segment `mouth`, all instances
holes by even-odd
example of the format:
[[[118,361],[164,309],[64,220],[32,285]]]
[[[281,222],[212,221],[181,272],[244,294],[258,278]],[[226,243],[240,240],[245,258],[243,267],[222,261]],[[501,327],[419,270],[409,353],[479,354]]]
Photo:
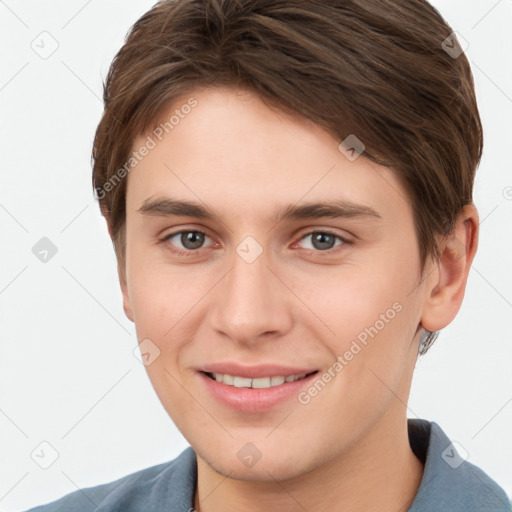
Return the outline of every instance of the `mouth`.
[[[310,366],[295,366],[270,363],[261,363],[257,366],[252,366],[226,361],[218,361],[196,370],[203,390],[220,406],[228,409],[246,413],[262,413],[274,410],[288,402],[296,400],[299,393],[316,379],[320,370]]]
[[[239,388],[266,389],[305,379],[319,372],[316,370],[309,373],[304,373],[295,375],[281,376],[266,376],[255,378],[251,378],[227,374],[208,372],[201,372],[206,376],[215,381],[232,387]]]
[[[316,378],[317,370],[311,372],[285,376],[281,375],[276,375],[250,378],[236,375],[202,371],[198,372],[207,391],[219,404],[232,410],[247,413],[261,413],[270,411],[289,400],[296,400],[299,392],[311,383]]]

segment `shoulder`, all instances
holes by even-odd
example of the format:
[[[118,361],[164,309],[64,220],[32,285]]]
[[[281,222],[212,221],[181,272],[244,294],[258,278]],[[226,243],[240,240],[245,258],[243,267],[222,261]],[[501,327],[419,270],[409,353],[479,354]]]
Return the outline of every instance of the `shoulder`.
[[[26,512],[94,512],[100,510],[104,512],[128,512],[160,510],[167,510],[171,512],[175,510],[187,511],[193,501],[193,496],[197,474],[195,452],[189,446],[174,460],[138,471],[114,481],[93,487],[83,488],[69,494],[56,501],[31,509]]]
[[[409,512],[421,512],[429,510],[449,510],[453,512],[511,512],[511,502],[503,489],[488,475],[478,467],[467,460],[467,451],[456,441],[452,442],[437,423],[424,420],[409,420],[409,430],[411,446],[425,465],[423,478],[415,499]]]

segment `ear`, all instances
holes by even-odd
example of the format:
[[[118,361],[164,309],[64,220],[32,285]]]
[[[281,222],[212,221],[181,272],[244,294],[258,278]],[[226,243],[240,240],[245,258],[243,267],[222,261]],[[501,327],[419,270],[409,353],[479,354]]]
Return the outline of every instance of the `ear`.
[[[134,322],[134,318],[129,295],[128,290],[126,275],[126,254],[117,254],[116,250],[117,266],[117,272],[123,299],[123,309],[128,319]],[[104,216],[106,221],[108,230],[111,240],[113,240],[113,232],[111,224],[109,220],[108,216]]]
[[[425,280],[427,284],[425,290],[425,296],[421,320],[421,325],[431,331],[437,331],[447,326],[454,319],[460,308],[464,295],[468,276],[478,245],[479,221],[478,213],[474,205],[465,205],[459,215],[453,231],[443,242],[440,248],[441,254],[439,258],[432,266]]]

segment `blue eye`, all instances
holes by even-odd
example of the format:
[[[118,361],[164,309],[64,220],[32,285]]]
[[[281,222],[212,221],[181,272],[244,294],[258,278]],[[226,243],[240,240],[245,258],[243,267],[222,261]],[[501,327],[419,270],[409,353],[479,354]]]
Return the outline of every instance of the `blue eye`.
[[[185,251],[171,249],[175,252],[179,254],[184,254],[197,251],[197,249],[201,249],[204,242],[206,238],[210,238],[203,232],[198,230],[183,230],[178,232],[172,233],[166,236],[162,241],[169,241],[173,245],[177,244],[171,240],[179,236],[178,240],[182,247]]]
[[[340,236],[330,232],[326,231],[312,231],[301,238],[301,241],[311,237],[311,247],[306,247],[306,249],[311,249],[320,251],[324,252],[344,244],[348,242]],[[336,239],[340,241],[340,243],[336,244]]]
[[[198,253],[202,249],[208,246],[204,246],[206,239],[212,239],[205,233],[199,230],[182,230],[170,234],[164,237],[161,241],[169,244],[171,252],[177,255],[192,256]],[[299,244],[309,238],[310,240],[306,247],[302,246],[303,249],[310,250],[317,252],[329,252],[337,247],[351,243],[339,235],[328,231],[317,230],[308,233],[301,237]]]

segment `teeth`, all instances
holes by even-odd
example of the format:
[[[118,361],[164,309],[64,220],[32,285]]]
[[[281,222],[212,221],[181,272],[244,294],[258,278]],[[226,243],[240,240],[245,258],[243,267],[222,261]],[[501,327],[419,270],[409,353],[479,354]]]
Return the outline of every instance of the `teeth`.
[[[262,377],[253,379],[237,376],[233,376],[228,374],[212,373],[213,378],[218,382],[221,382],[225,384],[240,388],[253,388],[262,389],[280,385],[286,382],[292,382],[304,378],[306,374],[283,376]]]
[[[264,377],[260,378],[256,378],[252,379],[252,386],[250,387],[257,388],[267,388],[271,386],[271,378],[269,377]]]
[[[286,377],[286,382],[293,382],[293,381],[301,379],[305,377],[307,375],[305,374],[299,374],[301,375],[290,376]]]
[[[234,385],[234,377],[230,375],[225,374],[223,375],[222,376],[222,382],[229,385]],[[214,374],[215,379],[216,378],[216,374]]]
[[[237,387],[251,387],[252,381],[252,379],[248,378],[238,377],[240,376],[235,376],[234,379],[234,386]]]

